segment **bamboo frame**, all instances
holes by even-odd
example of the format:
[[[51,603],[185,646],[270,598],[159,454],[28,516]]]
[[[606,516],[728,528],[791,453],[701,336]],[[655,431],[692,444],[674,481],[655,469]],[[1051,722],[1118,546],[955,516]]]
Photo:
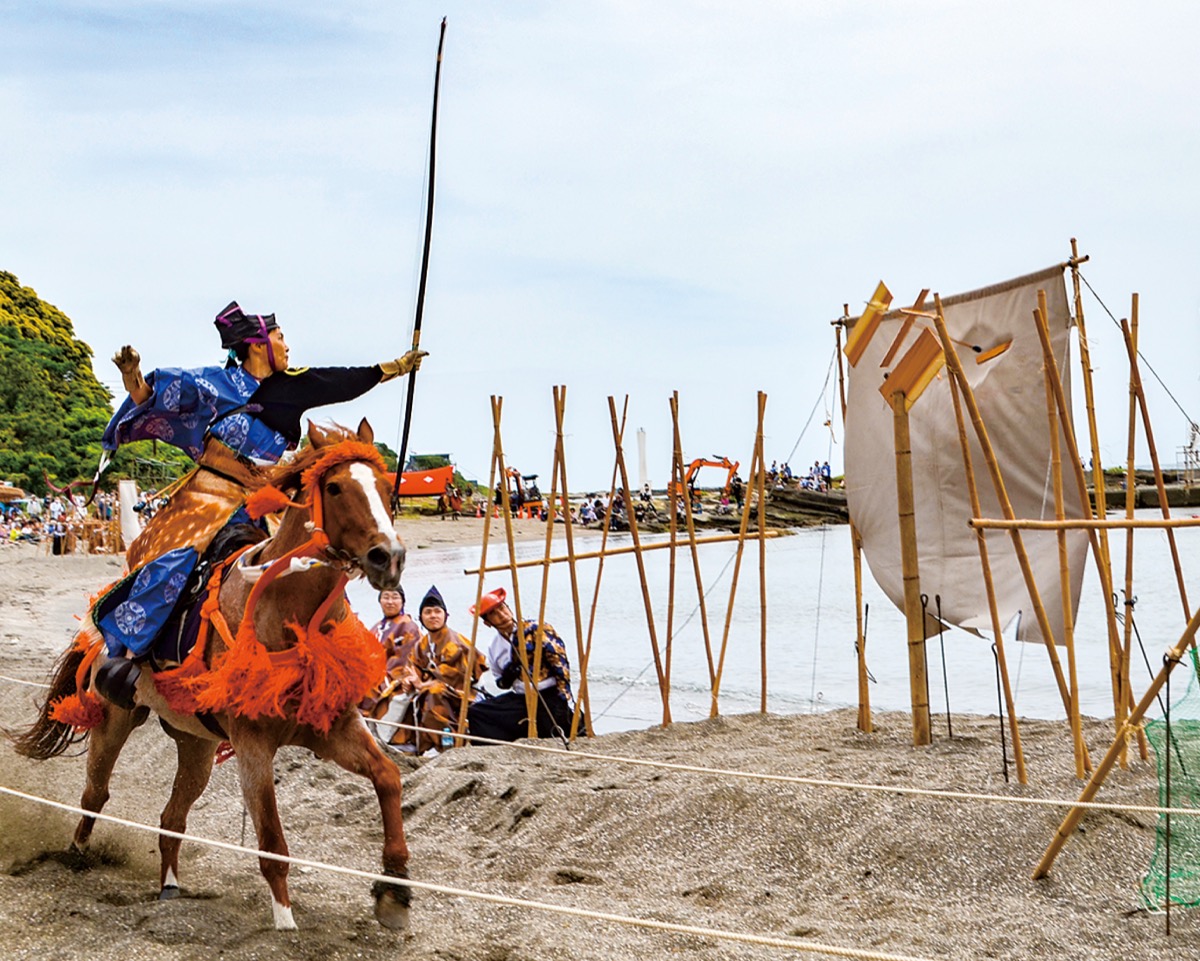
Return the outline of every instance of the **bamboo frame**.
[[[1054,390],[1063,435],[1066,441],[1081,504],[1085,519],[1093,516],[1072,421],[1067,415],[1068,407],[1062,382],[1050,342],[1047,320],[1041,312],[1034,312],[1035,326],[1041,345],[1045,367]],[[1117,718],[1122,714],[1121,705],[1124,694],[1120,685],[1121,643],[1111,602],[1113,586],[1106,536],[1098,540],[1096,529],[1088,529],[1089,543],[1092,549],[1103,594],[1113,683],[1114,723],[1118,725]]]
[[[1014,757],[1019,784],[1028,784],[1026,766],[1008,666],[986,539],[982,531],[977,531],[977,542],[993,634],[996,655],[1013,744]],[[981,511],[981,504],[965,425],[957,380],[953,376],[948,379],[954,408],[958,435],[973,516],[977,518]]]
[[[1000,472],[999,465],[973,392],[968,382],[946,325],[940,296],[934,293],[936,312],[933,319],[944,347],[947,366],[958,383],[972,422],[972,426],[984,455],[996,497],[1006,518],[1015,520],[1015,514]],[[1055,647],[1054,635],[1045,610],[1019,530],[1011,529],[1010,537],[1043,638],[1065,711],[1070,712],[1070,696]]]

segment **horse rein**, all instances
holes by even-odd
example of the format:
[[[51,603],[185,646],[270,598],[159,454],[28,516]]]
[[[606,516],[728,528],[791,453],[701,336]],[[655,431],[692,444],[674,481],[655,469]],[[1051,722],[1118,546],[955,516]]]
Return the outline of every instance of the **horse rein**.
[[[332,545],[323,527],[324,515],[321,482],[325,472],[343,460],[357,459],[352,457],[319,462],[304,475],[303,485],[310,492],[307,501],[299,503],[280,493],[287,506],[309,510],[311,517],[304,527],[311,533],[309,540],[272,561],[260,564],[250,565],[249,554],[260,555],[262,548],[271,541],[272,537],[238,559],[236,571],[254,585],[247,600],[244,617],[252,617],[256,605],[266,587],[277,578],[292,573],[301,573],[321,567],[329,567],[338,571],[340,576],[331,593],[319,607],[310,622],[309,629],[318,629],[331,607],[341,597],[351,576],[362,571],[360,562],[346,551]]]

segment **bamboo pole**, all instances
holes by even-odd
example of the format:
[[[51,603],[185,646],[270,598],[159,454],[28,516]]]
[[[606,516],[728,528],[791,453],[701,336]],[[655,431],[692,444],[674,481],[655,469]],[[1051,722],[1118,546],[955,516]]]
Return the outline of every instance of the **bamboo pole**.
[[[1063,433],[1071,460],[1078,493],[1085,519],[1093,516],[1072,421],[1067,415],[1068,407],[1062,382],[1049,337],[1047,318],[1039,313],[1035,313],[1035,326],[1043,352],[1044,364],[1053,386]],[[1112,603],[1113,588],[1106,536],[1103,541],[1098,540],[1096,530],[1089,529],[1088,534],[1103,592],[1110,657],[1113,673],[1114,719],[1121,713],[1119,705],[1123,696],[1119,681],[1121,654],[1121,644]]]
[[[602,526],[601,549],[598,555],[598,561],[588,625],[587,636],[582,662],[581,688],[586,689],[587,683],[586,667],[590,661],[598,601],[606,555],[606,550],[610,528],[611,511],[607,511]],[[615,455],[608,496],[610,506],[615,495],[618,472],[618,467]],[[628,396],[625,397],[618,434],[622,440],[626,423],[628,404]]]
[[[1000,472],[998,461],[986,430],[974,393],[969,384],[946,325],[939,294],[934,294],[936,310],[934,321],[943,345],[947,365],[958,383],[972,422],[972,426],[984,455],[996,497],[1006,518],[1014,520],[1015,514]],[[1055,648],[1054,635],[1045,610],[1024,543],[1019,530],[1011,529],[1010,537],[1043,638],[1065,711],[1070,712],[1070,695]]]
[[[1122,330],[1130,360],[1132,381],[1141,413],[1147,443],[1151,458],[1159,501],[1160,510],[1164,519],[1170,519],[1170,510],[1167,500],[1164,481],[1140,375],[1140,369],[1136,348],[1133,344],[1128,326],[1122,322]],[[1185,619],[1190,617],[1190,609],[1177,545],[1172,531],[1168,527],[1167,536],[1171,552],[1182,606]]]
[[[1006,656],[986,538],[983,531],[977,531],[977,541],[993,633],[996,655],[1009,722],[1019,784],[1027,784],[1027,772]],[[962,404],[956,379],[952,376],[948,379],[955,413],[956,424],[973,517],[977,517],[981,512],[981,504],[962,409]]]
[[[570,741],[577,737],[581,717],[587,737],[594,736],[591,720],[589,699],[586,684],[586,667],[583,656],[583,637],[578,579],[574,546],[573,525],[570,509],[563,424],[565,415],[566,385],[555,388],[556,435],[556,446],[555,457],[559,465],[563,503],[565,507],[563,519],[574,615],[579,672],[578,687],[569,735]],[[553,524],[556,505],[552,500],[552,507],[547,522]]]
[[[1079,690],[1074,637],[1073,610],[1067,532],[1061,529],[1056,532],[1063,620],[1063,638],[1067,653],[1068,677],[1072,709],[1068,717],[1071,729],[1076,778],[1082,780],[1091,763],[1084,746],[1079,705]],[[1044,363],[1043,374],[1048,428],[1051,450],[1051,473],[1056,519],[1065,519],[1065,504],[1057,405],[1049,369]],[[1047,304],[1044,289],[1037,292],[1039,311],[1043,320],[1047,317]]]
[[[608,401],[617,461],[621,479],[628,523],[634,547],[655,668],[663,707],[663,726],[669,726],[671,722],[668,685],[665,677],[657,637],[652,606],[635,514],[633,510],[627,471],[620,439],[614,398],[609,396]]]
[[[716,717],[719,713],[718,702],[725,658],[727,650],[733,612],[749,518],[751,513],[751,501],[747,495],[741,518],[730,591],[716,673],[711,693],[710,717]],[[758,480],[757,470],[761,472],[765,470],[761,448],[756,439],[750,467],[747,494],[752,486],[757,488]],[[761,437],[766,400],[766,394],[760,391],[758,395],[758,415],[756,438]]]
[[[1130,667],[1133,629],[1133,606],[1134,528],[1128,528],[1126,532],[1125,581],[1125,615],[1121,667],[1122,690],[1128,695],[1122,699],[1122,711],[1117,720],[1123,724],[1127,716],[1126,706],[1130,705],[1131,679]],[[1136,505],[1136,483],[1135,458],[1137,423],[1137,395],[1135,385],[1135,371],[1131,365],[1129,381],[1129,399],[1127,431],[1125,516],[1128,520],[1133,518]],[[1138,295],[1133,293],[1131,324],[1129,341],[1135,357],[1138,331]],[[1119,761],[1122,768],[1127,767],[1127,752],[1123,746]]]
[[[471,648],[468,652],[467,673],[456,727],[458,735],[464,733],[468,725],[468,716],[469,680],[473,676],[477,647],[478,628],[481,618],[475,614],[472,618],[471,637]],[[480,567],[473,573],[478,573],[474,609],[478,612],[484,591],[492,512],[490,504],[484,514],[484,525],[481,543]],[[500,440],[498,412],[494,396],[492,401],[494,424],[493,448],[489,470],[489,489],[491,493],[490,499],[494,504],[498,461],[497,452],[500,448]]]
[[[1106,497],[1104,473],[1101,461],[1094,402],[1094,392],[1089,348],[1081,292],[1079,265],[1087,261],[1087,257],[1079,258],[1076,238],[1070,238],[1071,257],[1068,263],[1071,269],[1074,294],[1075,318],[1079,336],[1081,369],[1084,385],[1085,399],[1092,459],[1093,487],[1096,500],[1096,513],[1102,520],[1106,515]],[[1106,535],[1102,531],[1100,541],[1101,554],[1107,566],[1110,562],[1109,546]]]
[[[757,536],[759,551],[760,635],[760,662],[761,678],[760,713],[766,713],[767,709],[768,668],[767,661],[767,605],[765,545],[766,510],[765,471],[759,471],[758,496]],[[760,416],[758,434],[756,441],[759,451],[759,459],[760,465],[765,462],[765,444],[761,429],[762,421]],[[759,396],[760,407],[765,408],[766,394],[760,391]]]
[[[492,396],[495,454],[497,461],[501,492],[501,509],[504,520],[506,545],[508,553],[508,565],[512,586],[513,609],[515,618],[514,646],[520,662],[527,714],[527,737],[537,738],[537,702],[536,677],[532,672],[532,666],[528,657],[515,556],[515,542],[507,468],[504,458],[500,428],[503,398]]]
[[[1068,262],[1072,275],[1075,315],[1080,351],[1080,366],[1083,381],[1090,447],[1092,455],[1091,462],[1095,514],[1101,519],[1106,518],[1106,483],[1102,465],[1095,412],[1093,383],[1090,350],[1082,299],[1079,266],[1089,258],[1079,258],[1076,238],[1070,238],[1071,256]],[[1101,581],[1108,584],[1106,606],[1111,610],[1111,556],[1106,529],[1089,532]],[[1115,618],[1109,617],[1110,663],[1112,675],[1114,703],[1118,703],[1122,695],[1120,684],[1121,649],[1115,626]],[[1077,447],[1073,457],[1079,464],[1079,473],[1082,474],[1082,464]],[[1082,497],[1087,501],[1086,482]],[[1069,429],[1073,437],[1073,423]],[[1115,709],[1114,717],[1121,712]]]
[[[856,628],[855,653],[858,688],[858,708],[856,725],[859,730],[869,734],[874,730],[870,706],[869,677],[866,660],[864,628],[862,562],[862,540],[853,519],[849,521],[854,576]],[[845,388],[843,354],[841,340],[842,329],[849,320],[849,304],[843,304],[843,317],[835,322],[835,335],[840,405],[845,433],[847,404]]]
[[[536,640],[532,664],[532,677],[536,680],[540,677],[544,639],[545,614],[549,588],[550,573],[551,569],[549,564],[545,563],[542,568],[542,574],[537,623]],[[547,560],[551,556],[554,524],[554,510],[558,495],[559,467],[559,450],[556,436],[556,444],[551,467],[550,508],[547,512],[544,551],[544,556]],[[561,423],[560,399],[555,388],[553,398],[556,422]]]
[[[638,549],[632,546],[621,546],[616,548],[577,553],[574,557],[576,561],[617,556],[636,552]],[[570,560],[569,555],[555,555],[547,561],[543,558],[529,559],[518,561],[515,566],[518,569],[566,562]],[[695,545],[701,545],[735,542],[739,540],[738,534],[721,534],[695,537]],[[669,539],[660,542],[642,543],[640,549],[643,553],[658,550],[667,549],[671,546]],[[504,564],[488,566],[484,569],[485,573],[509,569],[510,564]],[[782,536],[782,532],[776,529],[770,529],[765,532],[767,539]],[[464,569],[464,574],[468,575],[480,573],[480,568]],[[1200,525],[1200,520],[1195,520],[1194,525]]]
[[[1117,760],[1127,737],[1140,722],[1155,700],[1170,673],[1189,647],[1194,645],[1195,636],[1200,625],[1200,609],[1190,619],[1180,639],[1165,655],[1164,664],[1122,727],[1118,730],[1106,755],[1096,767],[1077,800],[1082,803],[1090,801],[1096,794]],[[1035,880],[1046,876],[1058,854],[1075,829],[1086,809],[1076,806],[1067,814],[1032,875]]]
[[[893,419],[897,493],[909,669],[913,740],[914,746],[928,745],[932,742],[926,671],[925,642],[925,620],[920,591],[909,422],[905,391],[895,391],[889,399],[894,413]]]
[[[696,535],[690,499],[685,497],[683,501],[685,505],[685,517],[698,599],[699,610],[711,690],[715,675],[715,669],[707,611],[707,606],[697,546],[701,541]],[[675,391],[670,401],[673,426],[673,475],[678,474],[675,492],[680,495],[684,489],[684,471],[682,447],[679,426],[678,392]],[[669,509],[673,518],[677,512],[671,490],[668,490]]]
[[[1110,517],[1103,520],[1092,518],[1068,518],[1062,521],[1052,520],[1005,518],[979,518],[968,521],[969,526],[984,530],[1023,530],[1042,531],[1063,529],[1068,530],[1076,529],[1087,530],[1137,529],[1141,528],[1166,530],[1171,529],[1200,527],[1200,517],[1172,517],[1168,519],[1133,518],[1116,518]]]
[[[671,472],[667,490],[668,500],[669,547],[668,602],[666,629],[665,673],[669,685],[672,650],[675,635],[674,624],[678,519],[675,501],[675,497],[683,487],[683,476],[677,476],[677,466],[679,459],[677,420],[677,413],[673,401],[677,401],[677,392],[669,402],[675,425]],[[711,654],[709,661],[711,679]]]
[[[861,537],[852,521],[850,527],[856,606],[856,641],[855,645],[859,703],[856,721],[857,728],[865,733],[873,733],[873,723],[870,705],[869,682],[869,674],[866,661],[863,607],[862,545]]]

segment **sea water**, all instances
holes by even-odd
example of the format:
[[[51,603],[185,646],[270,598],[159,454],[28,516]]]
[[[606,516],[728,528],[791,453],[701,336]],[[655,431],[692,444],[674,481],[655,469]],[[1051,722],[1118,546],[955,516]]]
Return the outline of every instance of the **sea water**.
[[[632,553],[605,558],[597,594],[598,559],[577,561],[579,627],[568,564],[553,564],[546,588],[545,618],[566,641],[577,674],[576,636],[592,639],[586,679],[594,727],[600,733],[651,726],[665,719],[658,677],[669,668],[671,720],[684,721],[708,718],[712,704],[710,672],[720,674],[717,704],[722,715],[760,710],[764,677],[758,540],[750,538],[738,563],[735,543],[699,545],[698,555],[709,641],[707,653],[692,554],[685,544],[676,553],[674,615],[668,630],[669,550],[648,551],[641,555],[659,655],[656,666],[638,562]],[[797,714],[858,705],[853,564],[847,524],[806,529],[765,541],[766,621],[766,709],[772,713]],[[1131,670],[1135,695],[1144,690],[1186,625],[1166,532],[1146,529],[1135,533],[1134,620],[1145,654],[1134,637]],[[993,639],[950,628],[926,641],[930,707],[940,725],[946,712],[994,715],[999,709]],[[864,561],[863,577],[870,706],[875,711],[911,710],[905,617],[876,586]],[[450,626],[470,636],[478,576],[463,573],[480,565],[480,550],[475,547],[411,550],[402,583],[412,615],[430,585],[436,585],[447,602]],[[1095,566],[1089,557],[1075,629],[1076,666],[1082,714],[1100,717],[1113,716],[1105,607]],[[1066,716],[1045,645],[1018,642],[1006,633],[1004,642],[1018,716],[1059,719]],[[1200,530],[1180,529],[1174,532],[1191,604],[1200,603]],[[542,566],[520,569],[522,616],[536,617],[541,606]],[[1108,534],[1119,607],[1123,614],[1126,531],[1112,529]],[[350,587],[351,603],[369,625],[379,617],[374,591],[361,582]],[[543,558],[544,541],[517,544],[517,561]],[[513,595],[508,570],[487,575],[484,590],[503,585]],[[502,537],[489,548],[489,566],[508,563]],[[1007,533],[988,534],[993,552],[1009,549]],[[485,653],[494,633],[480,622],[476,643]],[[599,549],[599,537],[578,538],[577,554]],[[630,545],[629,534],[612,534],[610,548]],[[1180,670],[1172,677],[1176,692],[1182,695],[1187,675]],[[1064,677],[1068,668],[1066,648],[1057,647]],[[1139,518],[1159,517],[1158,511],[1138,511]],[[552,556],[566,553],[557,537]]]

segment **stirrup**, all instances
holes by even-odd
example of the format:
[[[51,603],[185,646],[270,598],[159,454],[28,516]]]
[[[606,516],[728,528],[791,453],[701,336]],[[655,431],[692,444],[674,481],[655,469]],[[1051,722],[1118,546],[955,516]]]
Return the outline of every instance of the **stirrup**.
[[[111,658],[98,669],[94,679],[95,690],[112,703],[126,710],[132,710],[137,706],[135,701],[136,683],[141,672],[140,666],[134,661],[126,658]]]

